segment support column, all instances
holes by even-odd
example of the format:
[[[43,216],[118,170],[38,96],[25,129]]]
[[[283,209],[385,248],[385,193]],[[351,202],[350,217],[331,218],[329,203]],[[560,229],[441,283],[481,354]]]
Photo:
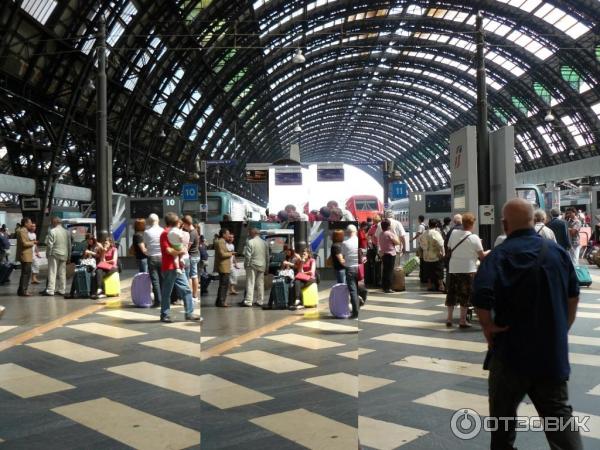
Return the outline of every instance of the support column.
[[[112,205],[112,162],[111,151],[108,147],[107,138],[107,90],[106,67],[106,26],[104,17],[100,17],[99,30],[96,46],[96,50],[98,66],[96,89],[97,117],[96,146],[96,221],[97,236],[99,236],[103,233],[110,233]]]
[[[476,50],[477,72],[477,155],[478,195],[479,205],[489,205],[491,201],[489,136],[488,125],[488,108],[484,49],[485,45],[483,26],[483,17],[481,11],[477,11],[476,22]],[[479,234],[484,244],[484,248],[491,248],[491,225],[482,225],[479,219],[480,224],[479,229]],[[475,215],[479,215],[479,211],[474,211]],[[503,205],[496,205],[497,208]]]

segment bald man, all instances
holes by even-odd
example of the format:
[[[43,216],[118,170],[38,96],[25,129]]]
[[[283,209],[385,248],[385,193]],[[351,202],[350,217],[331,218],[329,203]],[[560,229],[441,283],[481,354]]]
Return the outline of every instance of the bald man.
[[[532,205],[521,199],[512,199],[504,206],[502,223],[507,236],[506,240],[486,257],[474,279],[472,302],[475,307],[489,348],[485,366],[489,368],[489,395],[490,417],[515,417],[520,403],[526,395],[530,397],[541,417],[561,418],[565,423],[572,415],[572,408],[568,400],[567,382],[570,372],[567,334],[575,319],[579,293],[578,281],[568,253],[559,245],[536,234],[533,221],[534,213]],[[566,427],[564,431],[545,432],[551,448],[582,449],[579,432]],[[504,425],[491,433],[491,449],[512,449],[516,437],[514,421],[508,421],[506,429]]]

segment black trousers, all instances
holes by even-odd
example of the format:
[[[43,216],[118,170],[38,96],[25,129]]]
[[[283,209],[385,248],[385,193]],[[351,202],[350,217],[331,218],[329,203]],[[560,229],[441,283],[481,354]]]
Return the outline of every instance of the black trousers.
[[[382,258],[382,263],[383,267],[382,272],[382,286],[383,290],[391,290],[393,273],[395,264],[396,256],[388,254],[384,254]]]
[[[317,280],[313,279],[311,279],[306,281],[296,280],[294,282],[294,295],[293,299],[290,298],[289,304],[292,305],[295,303],[295,300],[301,300],[302,304],[303,303],[302,294],[301,290],[304,288],[309,286],[313,284]]]
[[[27,293],[32,272],[32,262],[21,262],[21,273],[18,291],[17,294],[20,295]]]
[[[96,294],[98,289],[104,289],[104,278],[113,273],[118,271],[117,267],[107,270],[97,268],[95,272],[95,276],[94,281],[92,288],[92,294]]]
[[[564,418],[566,422],[572,415],[572,408],[568,401],[568,395],[567,382],[543,378],[534,378],[516,373],[503,362],[496,357],[492,357],[490,364],[490,373],[488,383],[489,395],[490,417],[517,417],[517,409],[526,394],[531,399],[540,417],[549,417]],[[546,437],[552,450],[578,450],[583,449],[580,436],[578,431],[572,431],[568,425],[564,431],[545,431]],[[498,431],[491,431],[491,450],[503,450],[512,449],[516,438],[515,421],[509,421],[505,431],[504,421],[499,421]]]
[[[230,273],[219,273],[219,284],[217,294],[216,305],[224,305],[226,304],[228,288],[229,288],[229,283]]]

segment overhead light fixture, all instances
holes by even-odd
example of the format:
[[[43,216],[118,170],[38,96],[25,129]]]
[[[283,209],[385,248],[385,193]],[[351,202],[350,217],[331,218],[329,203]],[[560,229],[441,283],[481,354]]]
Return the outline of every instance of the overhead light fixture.
[[[306,59],[302,52],[303,51],[299,48],[298,48],[295,53],[292,59],[293,63],[297,64],[301,64],[305,63]]]
[[[86,89],[89,91],[92,91],[96,89],[94,82],[90,79],[88,79],[88,81],[86,85]]]
[[[555,120],[555,116],[553,114],[551,110],[549,110],[547,114],[544,118],[544,121],[549,123],[554,121]]]
[[[302,132],[302,128],[301,128],[299,123],[296,123],[296,124],[293,131],[296,133],[298,133]]]
[[[165,133],[164,129],[161,129],[159,137],[160,136],[161,138],[165,138],[166,137],[166,133]]]
[[[576,155],[575,154],[573,150],[571,149],[568,154],[571,158],[572,157]]]

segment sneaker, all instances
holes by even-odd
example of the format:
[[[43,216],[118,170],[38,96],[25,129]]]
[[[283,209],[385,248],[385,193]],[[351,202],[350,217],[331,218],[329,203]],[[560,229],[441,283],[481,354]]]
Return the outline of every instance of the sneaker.
[[[160,320],[161,322],[166,323],[172,323],[172,319],[167,315],[166,315],[160,318]]]
[[[54,293],[50,293],[47,291],[43,291],[38,295],[45,296],[54,296]]]
[[[254,302],[253,301],[252,306],[259,307],[263,307],[263,303]]]
[[[198,298],[194,298],[193,296],[192,301],[193,299],[193,303],[197,304],[201,302],[200,301]]]
[[[295,309],[297,310],[306,308],[303,306],[305,305],[300,304],[295,306],[297,307]]]
[[[295,301],[294,305],[297,306],[301,305],[301,301],[299,299],[295,300]]]
[[[185,316],[185,320],[192,321],[203,321],[203,319],[201,316],[194,314],[186,314]]]

